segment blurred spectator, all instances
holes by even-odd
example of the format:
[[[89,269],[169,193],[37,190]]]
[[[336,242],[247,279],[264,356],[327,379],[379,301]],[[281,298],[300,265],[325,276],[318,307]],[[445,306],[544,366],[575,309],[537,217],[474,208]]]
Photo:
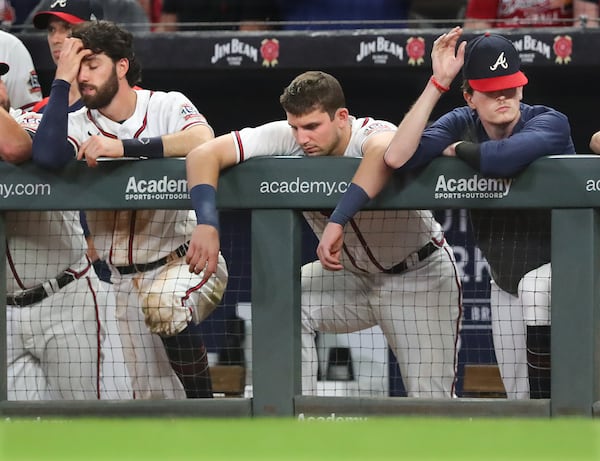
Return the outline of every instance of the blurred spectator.
[[[279,0],[282,20],[288,23],[283,25],[283,29],[294,30],[339,29],[374,28],[390,28],[406,27],[406,23],[401,21],[408,19],[411,4],[411,0],[369,0],[368,7],[364,0],[307,0],[294,2],[287,0]],[[340,21],[351,21],[345,23]]]
[[[98,3],[104,12],[104,19],[112,21],[121,24],[126,25],[127,29],[131,31],[150,31],[150,20],[141,4],[136,0],[93,0]],[[50,9],[50,5],[57,0],[42,0],[37,7],[32,10],[25,22],[29,29],[32,29],[33,17],[40,11],[45,11]],[[80,0],[68,0],[71,1],[82,1]]]
[[[574,5],[574,18],[577,20],[581,19],[586,25],[594,27],[598,27],[599,23],[600,9],[600,0],[575,0]]]
[[[162,4],[163,0],[138,0],[138,2],[142,7],[150,21],[151,24],[154,25],[159,24],[162,10]],[[151,27],[153,30],[154,28],[152,25]]]
[[[20,31],[29,13],[39,4],[40,0],[0,0],[0,5],[5,5],[0,7],[0,9],[3,9],[3,23],[6,29],[10,28],[10,31],[14,33]]]
[[[277,0],[256,0],[252,1],[236,0],[208,0],[204,1],[184,0],[163,0],[161,19],[161,25],[156,30],[163,31],[188,30],[251,30],[272,29],[257,22],[275,21],[279,20],[279,10],[277,6]],[[228,23],[210,25],[201,23]]]
[[[573,26],[579,16],[583,14],[597,18],[598,14],[597,7],[598,1],[591,2],[584,0],[532,0],[525,2],[518,0],[469,0],[466,8],[464,28],[473,29],[532,27],[558,27]]]
[[[15,11],[8,0],[0,0],[0,19],[1,23],[0,24],[3,30],[9,30],[15,19]]]

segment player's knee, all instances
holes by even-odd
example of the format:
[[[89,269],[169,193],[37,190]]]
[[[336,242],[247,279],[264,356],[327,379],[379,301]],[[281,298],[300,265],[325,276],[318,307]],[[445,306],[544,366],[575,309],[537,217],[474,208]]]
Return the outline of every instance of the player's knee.
[[[192,312],[186,307],[181,305],[176,306],[172,298],[173,294],[150,293],[146,299],[143,307],[145,322],[151,332],[166,337],[172,336],[184,330],[192,320]]]
[[[190,309],[192,316],[192,321],[197,324],[201,322],[211,314],[220,303],[224,295],[228,280],[228,273],[224,260],[220,261],[217,271],[200,289],[192,293],[183,303]]]

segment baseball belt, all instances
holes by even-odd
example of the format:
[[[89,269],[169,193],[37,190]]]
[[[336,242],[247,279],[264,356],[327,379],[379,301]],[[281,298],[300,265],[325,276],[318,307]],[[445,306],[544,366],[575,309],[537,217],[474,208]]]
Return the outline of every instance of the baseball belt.
[[[443,239],[441,244],[437,244],[432,241],[430,241],[424,246],[417,251],[410,254],[409,256],[399,263],[390,268],[381,272],[388,274],[399,274],[404,272],[411,267],[425,259],[439,249],[443,243]]]
[[[16,295],[7,295],[6,300],[7,305],[10,305],[24,307],[41,301],[52,294],[47,292],[43,284],[40,284],[35,287],[27,289]],[[59,289],[60,289],[77,279],[72,273],[64,272],[54,280]]]
[[[163,266],[169,262],[181,257],[185,256],[189,245],[188,241],[180,246],[175,250],[164,257],[152,262],[146,263],[137,264],[133,264],[126,266],[117,266],[116,269],[121,275],[126,275],[134,273],[145,272],[152,270],[159,267]]]

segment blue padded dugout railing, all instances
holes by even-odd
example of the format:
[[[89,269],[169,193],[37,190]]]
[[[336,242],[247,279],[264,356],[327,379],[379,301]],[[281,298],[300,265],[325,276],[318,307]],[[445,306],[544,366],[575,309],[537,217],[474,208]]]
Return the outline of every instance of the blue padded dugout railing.
[[[589,155],[555,157],[540,159],[511,181],[509,190],[499,198],[482,198],[468,188],[486,180],[459,160],[439,158],[421,172],[396,176],[380,196],[368,206],[373,209],[526,208],[553,208],[552,227],[553,284],[552,294],[552,400],[510,402],[505,400],[467,399],[440,400],[403,398],[311,397],[300,395],[300,283],[301,209],[333,208],[358,164],[356,159],[308,158],[266,158],[254,159],[225,172],[219,184],[218,205],[221,209],[252,209],[253,398],[172,401],[10,402],[6,400],[6,372],[0,372],[0,414],[20,416],[66,415],[71,416],[170,416],[226,416],[363,415],[557,416],[566,415],[592,416],[600,413],[600,306],[599,302],[600,220],[596,208],[600,206],[600,159]],[[185,189],[185,165],[180,159],[103,162],[95,169],[88,168],[83,162],[74,162],[58,173],[42,171],[30,164],[19,166],[0,163],[0,210],[189,208],[189,201]],[[448,184],[462,183],[467,189],[464,194],[435,195],[441,177]],[[0,370],[6,369],[6,335],[0,335]],[[6,286],[5,264],[0,264],[0,303],[4,303]],[[6,331],[6,314],[3,308],[0,315],[0,331]],[[283,182],[295,185],[285,193],[276,187]],[[340,188],[332,194],[324,186],[335,182]],[[161,190],[148,194],[144,187],[151,183]],[[4,217],[0,212],[0,237],[5,235]],[[5,259],[5,248],[1,246],[0,258]],[[36,187],[44,191],[36,196]]]

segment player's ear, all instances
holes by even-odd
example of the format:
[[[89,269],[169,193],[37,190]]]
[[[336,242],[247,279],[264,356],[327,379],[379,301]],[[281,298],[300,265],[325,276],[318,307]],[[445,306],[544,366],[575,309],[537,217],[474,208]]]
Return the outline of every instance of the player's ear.
[[[126,58],[122,58],[117,61],[116,66],[116,70],[118,78],[121,79],[126,78],[127,73],[129,69],[129,60]]]
[[[346,122],[349,118],[349,110],[346,108],[341,108],[337,109],[334,117],[343,122]]]
[[[469,92],[465,91],[463,91],[463,97],[466,102],[471,109],[475,109],[475,105],[473,104],[472,99],[473,94]]]

